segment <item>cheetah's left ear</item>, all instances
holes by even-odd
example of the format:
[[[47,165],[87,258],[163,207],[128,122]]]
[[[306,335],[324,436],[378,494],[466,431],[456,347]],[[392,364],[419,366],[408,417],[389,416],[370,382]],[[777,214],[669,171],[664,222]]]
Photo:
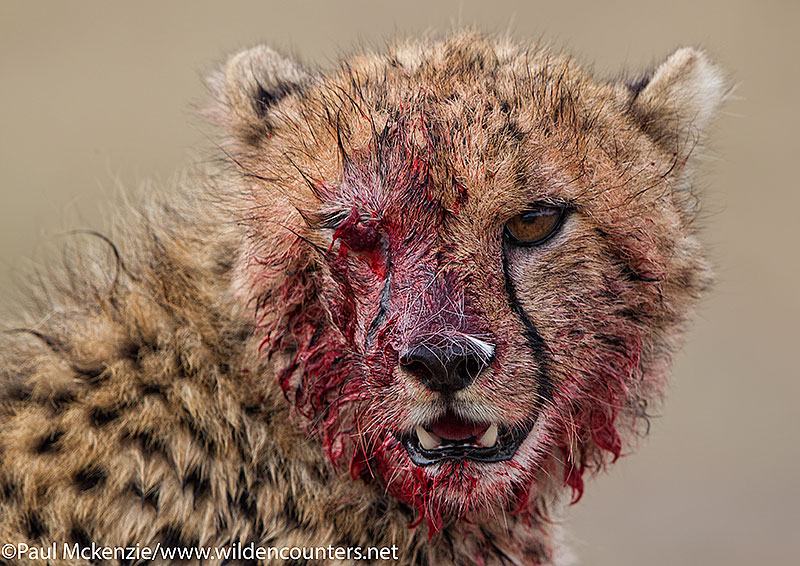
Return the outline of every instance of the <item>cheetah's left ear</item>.
[[[212,117],[238,139],[249,144],[255,143],[280,124],[280,119],[274,110],[284,98],[299,92],[313,80],[313,75],[296,62],[263,45],[259,45],[236,54],[230,58],[219,72],[211,76],[208,82],[218,101],[219,107],[212,111]]]
[[[628,86],[630,109],[645,131],[658,143],[669,149],[678,150],[701,140],[711,119],[721,102],[730,91],[729,83],[721,69],[711,62],[703,51],[693,47],[685,47],[677,50],[650,74],[641,80]]]

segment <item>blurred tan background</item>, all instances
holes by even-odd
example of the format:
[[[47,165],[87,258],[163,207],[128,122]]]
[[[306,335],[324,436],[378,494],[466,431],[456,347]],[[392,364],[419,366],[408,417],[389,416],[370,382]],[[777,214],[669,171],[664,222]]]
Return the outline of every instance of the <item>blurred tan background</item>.
[[[23,270],[26,257],[48,258],[44,249],[65,230],[80,227],[104,229],[103,204],[116,199],[120,186],[136,193],[147,179],[166,184],[182,166],[209,155],[209,130],[190,110],[207,99],[201,76],[237,48],[263,41],[325,66],[360,43],[379,44],[393,34],[448,29],[463,24],[564,45],[603,76],[648,67],[682,44],[701,44],[733,75],[739,86],[718,122],[704,162],[705,234],[720,280],[715,292],[705,301],[682,354],[677,359],[667,403],[637,455],[621,460],[608,476],[597,478],[570,513],[576,551],[584,565],[712,565],[795,564],[800,550],[800,451],[798,444],[800,373],[797,368],[800,309],[797,286],[800,195],[797,181],[800,86],[797,29],[800,22],[800,3],[793,1],[663,1],[649,5],[643,1],[525,2],[500,1],[300,2],[23,2],[4,0],[0,4],[0,300],[6,299],[15,273]]]

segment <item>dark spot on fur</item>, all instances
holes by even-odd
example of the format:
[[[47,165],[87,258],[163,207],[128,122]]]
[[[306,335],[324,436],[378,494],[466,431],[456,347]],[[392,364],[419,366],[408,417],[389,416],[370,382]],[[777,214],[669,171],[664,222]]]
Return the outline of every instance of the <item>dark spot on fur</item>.
[[[198,373],[198,369],[192,366],[187,358],[187,354],[179,355],[179,362],[181,375],[190,378],[194,378]]]
[[[79,491],[83,492],[91,489],[105,482],[107,475],[105,471],[100,468],[92,466],[90,466],[77,472],[74,477],[73,480]]]
[[[653,317],[652,316],[638,309],[634,308],[625,308],[616,312],[619,316],[627,319],[637,323],[643,324]]]
[[[153,432],[144,430],[145,431],[126,431],[123,435],[123,439],[134,442],[139,445],[139,449],[145,454],[152,455],[159,454],[166,458],[168,457],[167,444],[161,439],[156,437]]]
[[[158,535],[161,539],[163,546],[169,548],[182,548],[195,547],[199,545],[199,541],[195,539],[191,540],[186,539],[178,526],[171,525],[173,526],[166,526],[159,531]]]
[[[142,506],[149,505],[157,512],[159,508],[159,486],[152,486],[149,488],[145,489],[135,481],[130,483],[130,488],[134,493],[142,502]]]
[[[82,527],[78,525],[74,525],[70,532],[69,539],[74,543],[78,544],[82,548],[90,547],[92,542],[91,537],[87,530]]]
[[[486,57],[479,49],[462,46],[456,46],[452,47],[448,46],[446,53],[447,61],[446,59],[447,71],[457,74],[461,74],[474,75],[483,72],[487,65]]]
[[[210,492],[211,488],[208,479],[204,478],[201,470],[197,468],[192,468],[187,472],[182,481],[182,489],[190,488],[193,498],[193,505],[196,504],[197,500]]]
[[[36,498],[39,502],[43,503],[49,498],[48,489],[48,485],[42,484],[36,487]]]
[[[293,530],[299,528],[304,528],[308,526],[308,522],[306,519],[302,519],[298,511],[296,500],[287,494],[282,509],[282,517],[286,520],[289,527]]]
[[[214,269],[215,274],[219,275],[223,275],[229,272],[233,268],[233,263],[232,258],[235,256],[232,254],[226,257],[222,256],[218,257],[215,264]]]
[[[19,402],[27,401],[30,399],[32,390],[31,387],[23,383],[14,383],[9,385],[8,385],[3,394],[4,397],[9,400]]]
[[[455,540],[454,542],[452,531],[448,529],[442,530],[442,537],[443,545],[447,548],[449,555],[450,559],[455,563]]]
[[[520,144],[524,142],[526,137],[526,132],[523,131],[515,120],[509,120],[502,128],[500,134],[503,138],[512,140],[515,144]]]
[[[141,362],[142,353],[142,349],[140,345],[132,341],[131,341],[126,344],[119,349],[119,354],[122,359],[127,359],[134,363],[138,367]]]
[[[218,532],[227,532],[229,525],[228,517],[225,513],[220,510],[218,510],[214,517],[215,523],[214,529]]]
[[[73,364],[72,368],[76,373],[76,377],[82,381],[91,385],[97,385],[108,377],[106,372],[107,368],[106,366],[102,366],[86,368],[83,368]]]
[[[52,397],[49,401],[50,405],[55,413],[57,414],[63,411],[70,403],[74,402],[76,398],[72,392],[63,391],[65,392],[60,392]]]
[[[321,484],[328,481],[327,471],[324,466],[321,462],[317,462],[312,466],[310,466],[308,470],[314,481]]]
[[[401,513],[409,519],[409,523],[415,516],[416,512],[414,508],[405,503],[400,501],[396,501],[395,504]]]
[[[35,337],[40,340],[54,353],[62,356],[64,352],[64,348],[60,341],[55,338],[29,328],[16,328],[5,331],[6,334],[27,334]]]
[[[89,419],[91,424],[96,427],[101,427],[117,419],[121,416],[121,412],[120,407],[112,407],[108,408],[102,407],[93,407],[89,413]]]
[[[167,401],[167,388],[159,384],[155,383],[148,383],[142,385],[141,392],[142,396],[156,396],[161,398],[165,401]]]
[[[254,488],[248,489],[241,489],[238,495],[235,499],[228,493],[228,506],[232,514],[243,514],[245,518],[252,522],[257,518],[257,506]],[[239,513],[236,512],[238,509]]]
[[[514,163],[513,176],[513,182],[515,186],[519,187],[523,187],[529,185],[529,175],[526,164],[522,161],[518,161]]]
[[[18,492],[17,487],[15,483],[9,479],[4,477],[0,477],[0,500],[7,501],[17,497]]]
[[[37,511],[31,511],[24,517],[24,528],[29,539],[35,541],[47,534],[48,528]]]
[[[259,463],[258,468],[260,481],[269,481],[273,485],[284,485],[289,482],[289,479],[287,471],[289,468],[289,462],[282,458],[278,457],[273,460],[270,465]]]
[[[260,84],[257,85],[255,96],[254,98],[255,102],[254,106],[258,115],[262,117],[266,116],[267,111],[281,100],[296,90],[296,85],[278,82],[269,90],[265,88]]]
[[[417,566],[428,566],[429,564],[427,548],[423,545],[417,545],[414,554],[414,558],[411,563]]]
[[[70,533],[69,537],[72,542],[78,545],[80,549],[86,548],[90,548],[92,544],[92,538],[90,533],[85,529],[79,525],[74,525]],[[102,563],[90,558],[89,563],[95,565]]]
[[[52,431],[46,435],[40,438],[35,447],[35,452],[38,454],[54,453],[60,449],[58,442],[64,435],[63,431],[58,430],[56,431]]]
[[[631,102],[635,101],[644,88],[648,85],[651,79],[651,74],[646,74],[628,83],[628,87],[632,94]]]
[[[209,433],[194,419],[192,417],[188,410],[184,407],[184,412],[181,416],[181,421],[186,427],[195,440],[203,447],[205,452],[211,454],[215,454],[217,450],[216,443]]]
[[[387,513],[388,509],[388,504],[386,499],[382,497],[376,499],[373,505],[374,515],[376,517],[383,517]]]
[[[603,351],[612,351],[619,355],[622,359],[627,359],[630,355],[624,340],[617,336],[604,334],[596,334],[595,338],[602,346]]]
[[[262,409],[263,409],[261,405],[246,405],[242,407],[246,415],[251,416],[257,416],[261,415]]]
[[[643,275],[637,272],[631,267],[627,264],[622,264],[621,269],[621,274],[622,278],[628,281],[635,282],[642,282],[651,283],[660,282],[660,279]]]

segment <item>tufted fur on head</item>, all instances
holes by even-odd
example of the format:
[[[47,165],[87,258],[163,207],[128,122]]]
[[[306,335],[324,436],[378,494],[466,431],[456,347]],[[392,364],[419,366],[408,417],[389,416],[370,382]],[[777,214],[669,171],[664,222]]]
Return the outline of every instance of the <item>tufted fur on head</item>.
[[[264,46],[233,56],[210,81],[217,104],[208,113],[226,132],[221,146],[226,166],[187,185],[176,204],[151,209],[114,253],[118,260],[103,285],[89,280],[82,269],[47,293],[30,320],[7,337],[2,351],[5,391],[0,413],[0,539],[114,543],[320,545],[399,545],[402,564],[560,564],[567,559],[554,522],[568,491],[578,500],[586,474],[619,457],[663,391],[670,361],[692,306],[709,284],[710,272],[694,234],[691,168],[711,117],[728,88],[720,72],[699,49],[682,48],[637,83],[598,81],[565,54],[463,31],[445,39],[399,41],[384,52],[354,56],[329,73],[310,70]],[[524,246],[509,233],[509,222],[539,209],[558,210],[559,222],[542,242]]]

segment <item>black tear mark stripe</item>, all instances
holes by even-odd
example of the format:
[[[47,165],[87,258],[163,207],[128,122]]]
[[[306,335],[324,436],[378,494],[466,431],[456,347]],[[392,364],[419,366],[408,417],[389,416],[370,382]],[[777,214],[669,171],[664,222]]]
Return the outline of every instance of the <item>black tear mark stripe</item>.
[[[365,339],[364,351],[366,351],[371,344],[380,325],[384,323],[390,310],[390,304],[392,289],[393,267],[390,259],[387,263],[387,273],[385,282],[381,292],[379,307],[377,314],[369,326]]]
[[[507,256],[504,249],[503,256],[503,269],[505,281],[505,288],[512,311],[518,315],[525,329],[524,333],[526,341],[539,368],[537,379],[537,388],[539,408],[546,402],[552,402],[554,385],[549,370],[552,365],[552,357],[544,340],[520,303],[511,276]]]

